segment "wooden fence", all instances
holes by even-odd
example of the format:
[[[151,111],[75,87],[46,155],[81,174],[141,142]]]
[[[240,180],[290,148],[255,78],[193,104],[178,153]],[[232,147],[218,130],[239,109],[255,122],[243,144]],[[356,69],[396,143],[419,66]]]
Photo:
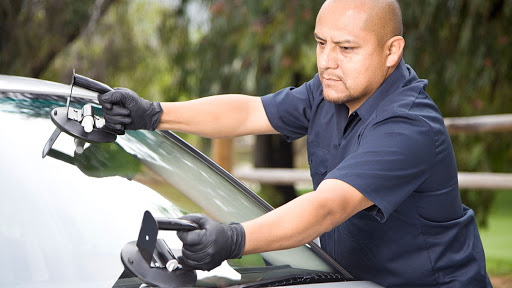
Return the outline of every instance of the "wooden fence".
[[[445,118],[445,123],[449,133],[452,135],[464,133],[467,134],[489,132],[503,132],[512,131],[512,114],[502,114],[500,115],[492,115],[468,117]],[[243,181],[256,182],[268,184],[278,184],[283,185],[303,183],[307,185],[311,185],[311,178],[308,169],[265,168],[240,168],[233,171],[234,176]],[[459,188],[497,189],[512,189],[512,173],[463,172],[458,172]]]

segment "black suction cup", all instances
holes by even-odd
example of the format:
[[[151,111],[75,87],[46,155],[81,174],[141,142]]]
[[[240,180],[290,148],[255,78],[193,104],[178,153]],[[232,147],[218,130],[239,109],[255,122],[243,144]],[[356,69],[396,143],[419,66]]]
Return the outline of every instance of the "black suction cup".
[[[158,230],[192,231],[199,228],[196,224],[182,219],[160,218],[154,218],[150,212],[145,211],[139,235],[138,240],[127,243],[123,248],[121,252],[121,260],[125,268],[124,271],[114,285],[113,288],[124,287],[125,283],[129,280],[137,279],[138,283],[160,287],[190,287],[194,286],[197,280],[197,275],[195,271],[178,268],[178,266],[170,267],[171,262],[178,265],[178,261],[163,239],[157,239]]]
[[[118,283],[123,283],[122,279],[131,278],[137,278],[137,280],[144,284],[156,287],[163,287],[167,288],[176,287],[191,287],[195,286],[197,279],[197,273],[193,270],[177,269],[170,271],[164,266],[162,267],[148,265],[145,260],[135,241],[133,241],[124,246],[121,252],[121,259],[125,269],[122,275],[124,275]],[[162,246],[166,247],[165,242],[160,242]],[[123,286],[113,284],[115,288]],[[155,251],[155,256],[159,252]]]
[[[73,93],[73,87],[76,86],[99,93],[105,93],[114,90],[107,85],[87,77],[77,74],[73,69],[72,83],[71,81],[70,93],[67,99],[66,107],[61,107],[53,109],[50,114],[52,121],[57,127],[54,131],[45,145],[43,149],[42,157],[44,158],[50,151],[61,131],[63,131],[75,138],[76,153],[82,153],[86,142],[91,143],[108,143],[113,142],[117,139],[117,135],[101,129],[105,121],[98,117],[94,116],[93,109],[91,104],[87,104],[80,110],[69,107]]]
[[[82,125],[78,122],[74,120],[68,118],[68,109],[65,107],[59,107],[53,109],[51,113],[51,118],[53,122],[58,128],[71,136],[75,137],[90,143],[107,143],[114,142],[118,136],[100,129],[94,128],[91,132],[87,133]]]

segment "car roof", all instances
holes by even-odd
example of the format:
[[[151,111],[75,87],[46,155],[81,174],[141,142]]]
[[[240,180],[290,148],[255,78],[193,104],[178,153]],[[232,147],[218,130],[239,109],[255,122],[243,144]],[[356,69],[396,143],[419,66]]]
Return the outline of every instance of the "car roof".
[[[62,96],[69,96],[71,89],[70,85],[39,79],[32,78],[28,77],[8,75],[0,74],[0,91],[4,91],[16,93],[25,93],[48,94]],[[90,101],[97,102],[97,93],[78,87],[73,88],[73,96],[76,97],[86,99]]]

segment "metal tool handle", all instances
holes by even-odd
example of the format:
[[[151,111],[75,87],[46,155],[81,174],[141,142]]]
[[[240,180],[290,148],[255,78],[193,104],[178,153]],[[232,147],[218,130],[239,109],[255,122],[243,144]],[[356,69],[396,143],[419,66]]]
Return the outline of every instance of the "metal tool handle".
[[[77,74],[73,72],[72,86],[76,86],[92,91],[102,94],[113,90],[112,88],[105,84],[87,77]]]
[[[170,218],[163,218],[157,217],[159,218],[155,218],[159,230],[185,231],[188,231],[197,230],[201,228],[195,223],[184,219]]]

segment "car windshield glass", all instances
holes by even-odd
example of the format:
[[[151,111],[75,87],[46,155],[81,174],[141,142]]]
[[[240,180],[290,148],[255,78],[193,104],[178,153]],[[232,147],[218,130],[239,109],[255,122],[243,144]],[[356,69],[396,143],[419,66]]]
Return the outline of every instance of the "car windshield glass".
[[[62,132],[45,159],[41,157],[42,148],[55,128],[49,117],[51,109],[65,105],[65,98],[58,96],[0,92],[0,132],[4,140],[0,141],[2,194],[4,201],[0,201],[0,256],[0,286],[16,284],[45,283],[51,286],[57,283],[74,285],[74,279],[86,278],[90,283],[100,283],[102,287],[111,287],[123,269],[119,254],[125,244],[136,239],[144,211],[148,210],[157,217],[178,217],[190,213],[203,213],[222,223],[241,222],[255,218],[267,212],[270,207],[245,186],[178,137],[170,132],[140,131],[128,131],[114,143],[86,145],[83,153],[75,153],[74,138]],[[344,272],[313,244],[293,249],[245,256],[240,259],[227,261],[220,267],[209,272],[198,272],[197,286],[217,286],[222,278],[222,285],[246,282],[276,276],[290,275],[304,271],[327,272]],[[163,238],[171,249],[179,254],[181,243],[173,232],[160,230],[158,237]]]

